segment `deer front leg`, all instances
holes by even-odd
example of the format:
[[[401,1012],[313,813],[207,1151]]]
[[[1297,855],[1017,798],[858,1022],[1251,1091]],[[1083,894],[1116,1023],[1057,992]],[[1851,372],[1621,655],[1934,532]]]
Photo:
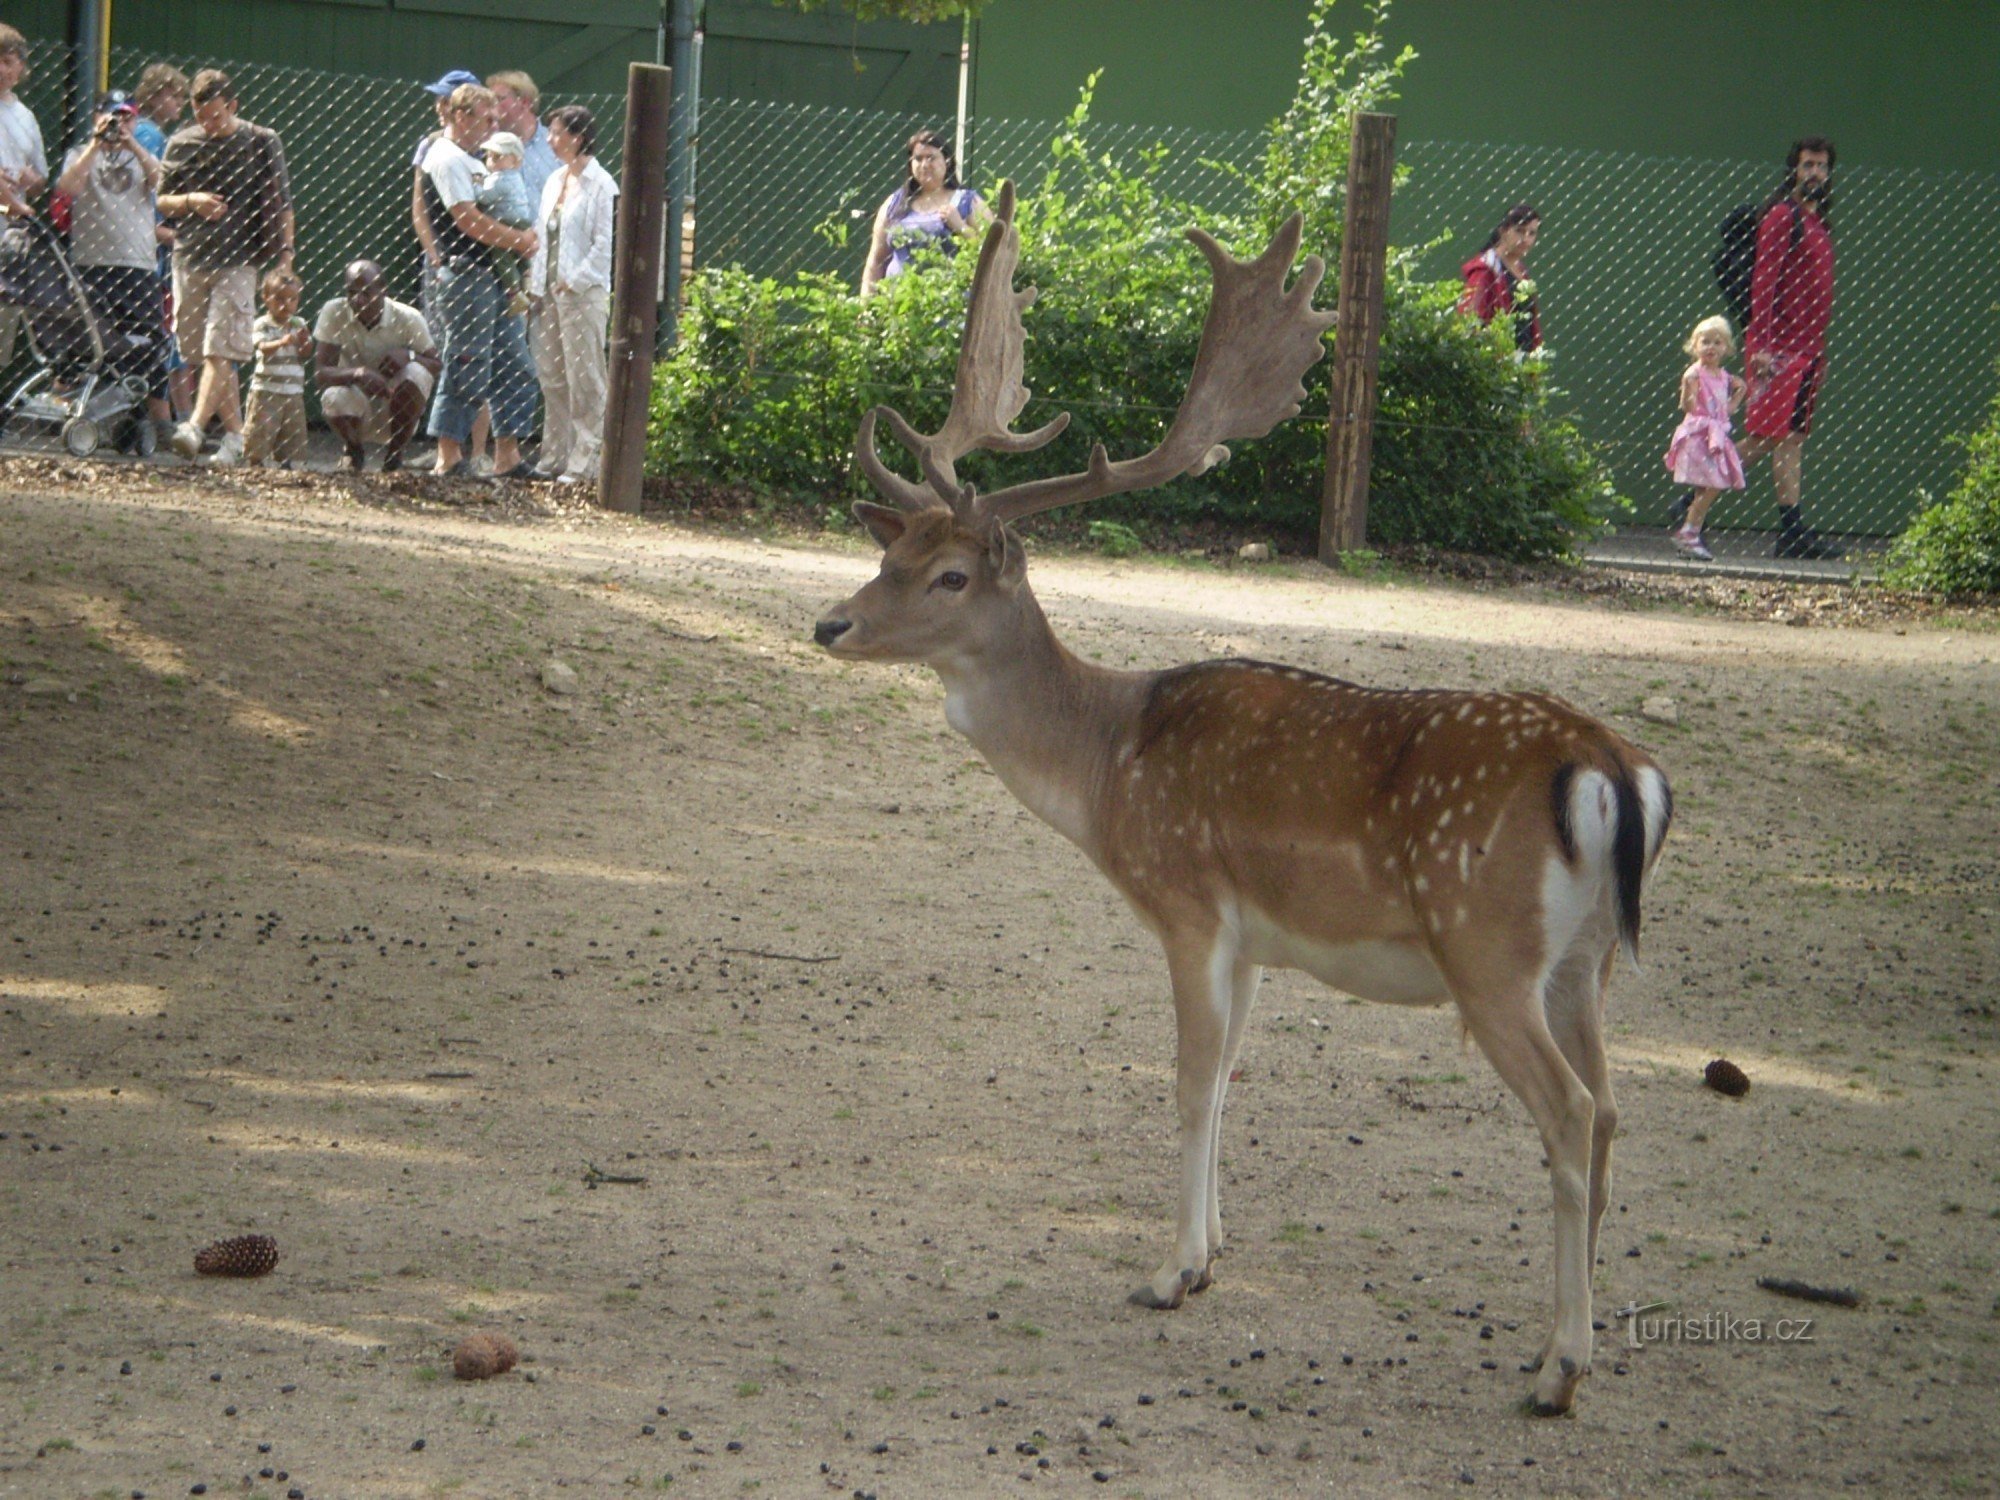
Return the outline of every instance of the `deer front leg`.
[[[1176,1016],[1177,1044],[1176,1090],[1181,1176],[1175,1239],[1171,1252],[1148,1283],[1130,1294],[1132,1303],[1156,1309],[1178,1308],[1188,1294],[1206,1284],[1210,1252],[1210,1217],[1214,1203],[1212,1182],[1221,1097],[1226,1080],[1224,1065],[1238,962],[1236,942],[1217,929],[1195,938],[1168,939],[1167,952]]]

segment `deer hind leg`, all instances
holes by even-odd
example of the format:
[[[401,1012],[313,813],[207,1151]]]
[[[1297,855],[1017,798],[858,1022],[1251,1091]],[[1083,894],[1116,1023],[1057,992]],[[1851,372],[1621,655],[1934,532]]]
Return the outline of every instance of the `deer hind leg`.
[[[1592,1096],[1594,1106],[1589,1173],[1588,1238],[1588,1267],[1597,1266],[1601,1223],[1609,1200],[1612,1176],[1612,1150],[1619,1117],[1604,1045],[1605,998],[1616,954],[1615,945],[1601,955],[1579,954],[1556,970],[1545,989],[1544,1008],[1551,1031],[1562,1054]]]
[[[1228,1091],[1262,976],[1262,967],[1239,959],[1232,967],[1230,978],[1230,1003],[1210,1129],[1210,1157],[1206,1211],[1207,1263],[1190,1292],[1199,1293],[1212,1285],[1214,1263],[1221,1251],[1223,1242],[1219,1203],[1219,1167],[1222,1117]]]
[[[1592,1340],[1588,1210],[1594,1110],[1592,1094],[1566,1060],[1545,1022],[1537,987],[1523,986],[1512,991],[1461,998],[1460,1007],[1470,1031],[1504,1082],[1520,1098],[1537,1125],[1549,1163],[1554,1199],[1555,1239],[1555,1318],[1534,1385],[1532,1407],[1537,1416],[1566,1413],[1590,1364]]]
[[[1216,1134],[1226,1076],[1225,1059],[1240,963],[1236,941],[1219,927],[1195,936],[1168,939],[1167,955],[1175,1005],[1177,1038],[1176,1095],[1181,1173],[1176,1233],[1172,1250],[1147,1284],[1131,1293],[1131,1302],[1156,1309],[1175,1309],[1208,1273]]]

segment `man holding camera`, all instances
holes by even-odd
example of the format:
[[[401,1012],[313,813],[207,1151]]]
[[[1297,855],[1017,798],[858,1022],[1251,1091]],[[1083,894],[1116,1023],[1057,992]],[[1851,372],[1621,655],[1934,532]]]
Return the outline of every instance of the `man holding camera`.
[[[162,167],[135,137],[136,108],[124,93],[115,91],[101,98],[91,139],[68,154],[56,188],[71,199],[71,259],[94,304],[108,326],[111,362],[121,375],[138,375],[146,380],[154,420],[168,421],[163,329],[161,325],[155,208]]]

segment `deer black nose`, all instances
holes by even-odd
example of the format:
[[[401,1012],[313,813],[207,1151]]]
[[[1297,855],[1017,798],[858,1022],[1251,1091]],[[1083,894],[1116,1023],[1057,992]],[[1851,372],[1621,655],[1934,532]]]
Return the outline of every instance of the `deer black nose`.
[[[814,636],[815,642],[822,646],[828,646],[851,628],[852,621],[844,619],[822,619],[815,625]]]

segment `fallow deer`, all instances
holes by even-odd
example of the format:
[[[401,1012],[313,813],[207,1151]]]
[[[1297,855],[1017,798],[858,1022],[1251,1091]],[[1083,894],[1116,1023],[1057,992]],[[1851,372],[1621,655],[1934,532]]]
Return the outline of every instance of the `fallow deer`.
[[[957,479],[954,463],[975,448],[1024,453],[1055,438],[1068,414],[1029,434],[1009,430],[1024,405],[1022,311],[1036,293],[1012,286],[1019,248],[1011,183],[1001,192],[975,274],[950,414],[934,436],[880,406],[860,420],[855,460],[888,505],[859,503],[855,514],[886,551],[878,576],[816,623],[815,640],[838,658],[929,664],[943,680],[946,715],[1022,802],[1092,858],[1164,946],[1176,1009],[1180,1195],[1173,1249],[1133,1301],[1164,1310],[1209,1287],[1221,1236],[1217,1186],[1220,1113],[1263,966],[1296,967],[1353,996],[1400,1005],[1454,1004],[1464,1027],[1535,1120],[1555,1190],[1554,1323],[1538,1361],[1531,1406],[1545,1415],[1567,1411],[1592,1358],[1591,1280],[1617,1117],[1603,1039],[1605,987],[1620,944],[1636,959],[1642,882],[1661,848],[1672,810],[1667,778],[1650,758],[1599,721],[1544,693],[1373,689],[1262,661],[1222,660],[1158,671],[1113,671],[1076,658],[1056,638],[1026,581],[1023,545],[1009,523],[1047,509],[1156,485],[1227,459],[1226,441],[1258,437],[1297,412],[1331,317],[1310,302],[1324,267],[1312,256],[1287,288],[1302,229],[1296,214],[1253,262],[1236,261],[1198,228],[1188,232],[1212,266],[1213,294],[1190,382],[1168,434],[1149,455],[1113,463],[1097,445],[1085,471],[980,494]],[[881,423],[916,457],[921,482],[895,473],[875,449]]]

